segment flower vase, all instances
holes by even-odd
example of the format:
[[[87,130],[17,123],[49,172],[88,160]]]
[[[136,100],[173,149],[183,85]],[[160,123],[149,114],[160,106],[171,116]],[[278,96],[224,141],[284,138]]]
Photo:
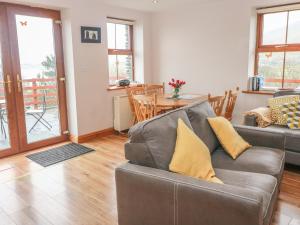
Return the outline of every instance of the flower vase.
[[[172,99],[173,98],[174,99],[179,99],[179,93],[180,89],[179,88],[174,88],[173,93]]]

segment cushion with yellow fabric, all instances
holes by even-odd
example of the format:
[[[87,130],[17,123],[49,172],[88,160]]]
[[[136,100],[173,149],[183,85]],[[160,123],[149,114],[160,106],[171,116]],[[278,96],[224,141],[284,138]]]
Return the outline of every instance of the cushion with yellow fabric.
[[[268,101],[269,106],[271,109],[271,119],[273,124],[280,125],[287,125],[287,119],[283,114],[281,110],[281,108],[284,104],[288,104],[295,101],[299,101],[300,100],[300,96],[298,95],[290,95],[286,96],[283,96],[274,98],[270,98]]]
[[[214,118],[208,118],[209,123],[212,128],[225,151],[234,159],[235,159],[242,153],[246,150],[252,146],[242,138],[236,131],[232,125],[228,120],[223,117],[216,117]]]
[[[300,129],[300,101],[296,101],[298,102],[293,102],[284,104],[282,107],[282,112],[287,121],[287,126],[291,129]]]
[[[216,177],[214,170],[212,166],[210,153],[208,148],[200,138],[184,123],[182,119],[178,119],[177,136],[176,144],[175,149],[169,168],[170,171],[199,179],[202,179],[211,182],[218,183],[222,184],[223,182]]]

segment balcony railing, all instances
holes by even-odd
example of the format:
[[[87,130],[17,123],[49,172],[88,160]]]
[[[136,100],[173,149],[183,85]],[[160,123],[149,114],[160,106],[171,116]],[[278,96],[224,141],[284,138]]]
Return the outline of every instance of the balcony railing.
[[[57,105],[57,93],[56,78],[35,78],[33,79],[24,79],[22,80],[23,92],[24,103],[25,107],[32,107],[36,109],[38,108],[38,106],[43,104],[43,96],[45,95],[46,102],[46,106]],[[2,83],[0,87],[0,100],[5,100],[4,88],[3,81],[1,83]]]

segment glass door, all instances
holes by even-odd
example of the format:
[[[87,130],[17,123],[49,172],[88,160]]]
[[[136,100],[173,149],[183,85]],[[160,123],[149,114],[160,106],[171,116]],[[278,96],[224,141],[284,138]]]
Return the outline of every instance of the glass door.
[[[5,8],[0,5],[0,157],[2,157],[17,153],[18,151],[18,144],[17,122],[15,110],[14,108],[15,104],[15,99],[13,81],[12,71],[11,64],[11,59],[9,45],[9,41],[7,29],[7,20]]]
[[[61,37],[60,13],[57,11],[21,6],[13,6],[7,6],[9,25],[9,32],[11,39],[11,47],[13,67],[13,72],[16,83],[15,91],[20,143],[23,151],[62,141],[67,138],[67,126],[65,96],[65,89]]]
[[[49,18],[45,18],[21,15],[15,15],[16,22],[20,64],[20,74],[17,74],[18,90],[19,92],[23,92],[25,119],[27,142],[31,143],[56,137],[61,135],[59,111],[58,90],[57,92],[56,61],[53,37],[53,20]]]

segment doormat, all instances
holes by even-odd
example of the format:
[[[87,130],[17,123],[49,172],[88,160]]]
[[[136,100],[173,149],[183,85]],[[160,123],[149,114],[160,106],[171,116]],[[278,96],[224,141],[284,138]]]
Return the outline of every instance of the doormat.
[[[60,162],[88,153],[95,151],[96,150],[91,149],[79,144],[71,143],[45,151],[37,153],[36,153],[26,156],[28,158],[40,165],[44,167],[47,167]]]

